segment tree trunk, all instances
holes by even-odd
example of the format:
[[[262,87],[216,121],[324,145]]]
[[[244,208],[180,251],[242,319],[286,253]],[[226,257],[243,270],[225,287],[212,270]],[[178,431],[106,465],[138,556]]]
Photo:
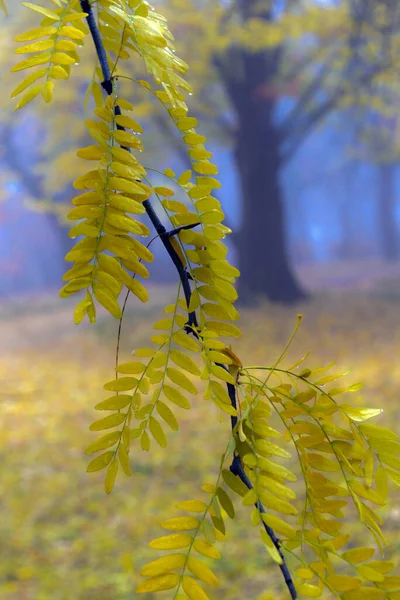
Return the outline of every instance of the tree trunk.
[[[274,81],[279,65],[279,52],[248,53],[238,48],[231,48],[230,53],[217,63],[229,98],[236,112],[237,120],[237,131],[235,157],[241,186],[242,200],[242,227],[236,239],[241,275],[239,283],[241,301],[245,303],[253,303],[262,296],[278,302],[292,303],[300,300],[306,296],[297,282],[289,263],[286,244],[282,191],[279,177],[282,166],[280,159],[280,138],[274,120],[276,97],[274,90]]]
[[[379,177],[378,184],[379,188],[378,197],[379,204],[378,209],[378,223],[380,231],[382,254],[385,260],[390,261],[394,261],[398,259],[399,255],[398,230],[396,222],[396,199],[395,180],[396,168],[394,163],[384,163],[378,166],[379,171],[378,176]]]
[[[281,164],[278,157],[279,145],[272,123],[267,119],[261,117],[255,110],[245,116],[238,132],[235,156],[241,184],[242,200],[242,227],[236,238],[241,274],[239,282],[241,301],[247,303],[253,303],[261,296],[265,296],[274,301],[289,303],[301,300],[305,296],[300,288],[289,265],[286,243],[282,191],[279,178]]]

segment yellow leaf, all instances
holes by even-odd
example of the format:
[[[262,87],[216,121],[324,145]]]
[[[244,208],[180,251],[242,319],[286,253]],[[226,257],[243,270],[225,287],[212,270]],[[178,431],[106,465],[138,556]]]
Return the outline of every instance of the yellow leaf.
[[[59,35],[67,37],[71,39],[75,39],[80,40],[84,39],[85,35],[85,33],[81,30],[77,28],[72,26],[67,25],[60,28]]]
[[[33,99],[41,92],[42,88],[42,84],[37,84],[29,89],[21,98],[17,104],[15,108],[15,110],[17,110],[21,108],[27,104]]]
[[[357,567],[357,569],[358,573],[364,578],[372,582],[383,582],[385,578],[383,574],[373,569],[367,565],[361,565]]]
[[[14,40],[18,42],[22,42],[29,41],[43,37],[52,35],[57,33],[57,28],[53,26],[42,27],[36,28],[24,33],[15,36]]]
[[[153,540],[149,543],[149,547],[154,549],[165,550],[180,549],[189,546],[192,540],[191,536],[187,534],[172,534],[160,537]]]
[[[53,96],[53,92],[54,84],[52,81],[47,81],[44,85],[42,89],[42,96],[46,103],[52,102],[51,101]]]
[[[307,597],[313,598],[317,598],[321,596],[322,594],[322,589],[314,585],[308,584],[301,584],[296,587],[299,594],[301,594]]]
[[[384,409],[366,408],[357,408],[353,406],[345,404],[342,404],[340,407],[343,412],[351,419],[358,422],[363,421],[378,415],[382,413]]]
[[[115,481],[118,471],[118,463],[116,459],[114,459],[110,464],[108,467],[104,485],[105,486],[105,490],[107,494],[110,494],[114,486]]]
[[[189,598],[191,600],[209,600],[209,598],[202,588],[197,582],[196,580],[188,576],[184,576],[182,581],[182,585],[183,589]]]
[[[45,8],[41,6],[36,5],[29,2],[22,2],[21,4],[26,7],[29,8],[34,11],[39,13],[48,18],[52,20],[57,21],[60,19],[60,16],[56,13]]]
[[[222,367],[214,364],[213,363],[210,367],[210,369],[211,373],[216,377],[228,383],[235,385],[236,383],[235,379],[232,376],[229,372]]]
[[[266,513],[262,513],[261,517],[264,523],[270,527],[276,532],[285,537],[290,538],[296,538],[296,530],[290,525],[278,517],[274,515]]]
[[[399,436],[395,433],[387,429],[373,424],[367,423],[362,423],[359,427],[360,432],[368,438],[383,440],[397,441]]]
[[[199,528],[198,527],[200,522],[197,518],[189,516],[184,516],[180,517],[177,517],[166,520],[160,525],[165,529],[181,531],[185,531]]]
[[[201,348],[198,342],[188,335],[182,332],[175,332],[173,335],[174,342],[183,347],[189,350],[197,352],[201,351]]]
[[[385,500],[374,490],[364,485],[360,482],[355,480],[350,480],[349,485],[352,491],[357,495],[376,504],[381,505],[385,505]]]
[[[187,376],[177,369],[170,367],[166,368],[166,374],[171,381],[185,390],[192,394],[198,394],[197,389],[190,380]]]
[[[180,391],[168,385],[163,385],[163,391],[165,395],[170,401],[184,409],[190,409],[190,404],[188,400],[182,395]]]
[[[221,555],[217,549],[209,542],[205,540],[196,539],[193,544],[193,548],[199,553],[207,557],[215,559],[220,559]]]
[[[127,391],[136,388],[138,381],[135,377],[121,377],[108,382],[104,385],[104,389],[111,391]]]
[[[186,554],[171,554],[162,557],[149,563],[141,569],[140,574],[145,577],[152,577],[164,574],[175,570],[180,568],[184,566],[186,559]]]
[[[174,588],[178,585],[180,579],[177,574],[167,574],[148,579],[140,584],[136,589],[136,594],[144,593],[148,593],[167,590]]]
[[[114,445],[120,438],[120,431],[115,431],[105,435],[93,442],[89,445],[85,452],[89,454],[96,452],[100,450],[106,449]]]
[[[137,362],[127,362],[129,363],[125,363],[118,365],[117,370],[117,372],[124,374],[141,374],[145,369],[146,368],[144,364]]]
[[[112,451],[108,451],[98,456],[89,463],[86,470],[88,472],[95,472],[100,470],[108,466],[111,461],[114,457],[115,453]]]
[[[190,500],[186,501],[183,501],[176,504],[177,509],[185,510],[190,512],[203,513],[206,509],[207,511],[207,506],[204,502],[197,500]]]
[[[46,74],[47,70],[46,68],[42,68],[29,74],[13,91],[10,95],[11,98],[13,98],[23,91],[33,83],[42,77]]]
[[[117,301],[112,296],[108,290],[102,286],[94,285],[93,287],[94,295],[98,302],[116,318],[119,319],[121,318],[121,309]]]
[[[385,595],[383,591],[376,588],[362,586],[357,589],[346,592],[342,595],[343,600],[383,600]]]
[[[200,370],[190,357],[179,351],[175,350],[170,350],[170,357],[173,362],[180,367],[184,369],[193,375],[198,376],[201,374]]]
[[[140,301],[144,303],[148,301],[148,293],[146,288],[138,281],[134,278],[131,278],[130,280],[126,282],[126,286]]]
[[[42,40],[20,47],[15,50],[15,54],[27,54],[47,50],[51,49],[54,45],[54,41],[50,39],[46,40]]]
[[[55,52],[51,57],[51,62],[55,64],[64,65],[71,65],[75,63],[76,59],[73,57],[69,55],[64,52]]]
[[[374,555],[375,551],[373,548],[361,547],[357,548],[354,548],[350,550],[343,552],[341,556],[342,556],[343,560],[347,561],[353,564],[355,564],[369,560]]]
[[[326,472],[340,472],[340,465],[336,462],[330,460],[317,454],[307,453],[307,461],[310,466],[314,469]]]
[[[118,410],[124,408],[130,404],[132,400],[132,396],[124,394],[118,394],[120,395],[113,396],[95,405],[95,409],[100,411],[107,410]]]
[[[117,426],[124,422],[126,418],[126,413],[117,412],[102,419],[96,421],[91,424],[89,428],[90,431],[98,431],[106,429]]]
[[[192,556],[190,556],[187,562],[187,567],[197,578],[206,583],[213,586],[218,586],[219,582],[217,578],[208,566],[206,565],[200,560]]]
[[[343,592],[355,589],[361,586],[361,581],[356,578],[344,575],[339,575],[333,574],[335,575],[330,575],[327,579],[327,581],[336,591]]]
[[[167,446],[167,442],[164,431],[163,430],[159,422],[152,416],[150,416],[149,421],[149,427],[150,431],[154,438],[161,447],[165,447]]]

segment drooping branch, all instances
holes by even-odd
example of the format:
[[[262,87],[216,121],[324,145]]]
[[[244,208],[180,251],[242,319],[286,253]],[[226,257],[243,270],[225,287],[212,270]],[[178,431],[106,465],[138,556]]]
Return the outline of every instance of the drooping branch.
[[[162,224],[151,203],[150,198],[142,202],[147,214],[176,268],[181,281],[185,296],[187,307],[189,308],[191,296],[190,275],[186,270],[171,243],[170,236],[178,231],[168,232]],[[113,82],[106,54],[93,12],[89,0],[80,0],[82,11],[88,14],[86,18],[96,51],[104,79],[102,86],[109,96],[113,93]],[[276,537],[272,529],[265,525],[266,530],[283,561],[280,567],[289,590],[292,600],[295,600],[297,596],[293,581],[280,549],[279,541]],[[235,454],[230,469],[251,490],[253,486],[244,471],[239,456]],[[198,333],[192,329],[191,325],[198,327],[196,312],[187,313],[189,318],[187,333],[192,333],[198,337]],[[227,384],[229,396],[233,407],[237,409],[237,399],[235,385]],[[237,417],[231,417],[232,431],[237,426]],[[262,505],[258,502],[259,512],[266,512]],[[226,369],[225,365],[219,365]],[[119,129],[124,129],[120,125]]]

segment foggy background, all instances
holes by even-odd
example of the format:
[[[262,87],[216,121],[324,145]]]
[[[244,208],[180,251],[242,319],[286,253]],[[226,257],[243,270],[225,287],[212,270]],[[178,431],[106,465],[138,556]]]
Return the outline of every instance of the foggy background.
[[[234,350],[245,364],[273,365],[294,329],[297,312],[305,317],[289,352],[288,365],[311,352],[306,367],[319,368],[335,362],[335,373],[350,370],[346,385],[362,381],[365,388],[345,401],[360,406],[385,408],[377,423],[400,432],[400,329],[399,322],[400,280],[400,129],[400,8],[397,0],[158,0],[155,7],[165,14],[176,39],[177,53],[191,65],[187,77],[195,91],[186,99],[219,169],[221,188],[216,191],[233,234],[228,236],[229,260],[242,269],[239,285],[242,339],[235,340]],[[73,325],[73,310],[76,300],[58,298],[63,273],[71,266],[62,259],[72,245],[65,216],[76,193],[71,183],[89,167],[75,156],[78,149],[90,143],[84,121],[92,116],[93,102],[85,96],[95,60],[89,36],[68,81],[56,80],[54,101],[48,106],[39,97],[18,112],[9,96],[23,76],[8,71],[23,56],[14,56],[14,35],[38,26],[40,19],[16,0],[8,0],[9,17],[0,12],[0,451],[2,463],[0,483],[0,598],[13,600],[131,600],[143,563],[154,558],[146,543],[160,534],[160,522],[172,516],[177,499],[195,496],[202,481],[211,481],[229,426],[199,393],[191,411],[178,411],[179,433],[168,432],[168,452],[157,447],[148,455],[131,446],[133,478],[120,477],[111,496],[104,495],[102,474],[87,474],[84,450],[93,439],[88,427],[95,417],[93,406],[104,398],[103,384],[114,376],[117,322],[100,309],[96,325]],[[231,523],[218,567],[222,585],[212,598],[225,599],[283,600],[287,597],[278,572],[254,534],[247,510],[237,502],[239,518]],[[121,342],[121,358],[128,361],[134,348],[148,345],[153,323],[160,318],[165,305],[175,301],[177,276],[159,242],[153,242],[149,302],[142,306],[131,297],[124,319]],[[133,117],[143,125],[145,150],[139,158],[144,166],[181,173],[189,167],[184,149],[159,107],[141,90],[121,78],[122,95],[135,105]],[[380,510],[385,522],[386,560],[400,557],[400,494],[393,484],[388,505]],[[354,512],[350,514],[355,545],[376,547]],[[120,64],[121,72],[132,77],[145,77],[137,62]],[[166,185],[163,175],[151,173],[154,185]],[[45,7],[56,9],[51,0],[37,0]]]

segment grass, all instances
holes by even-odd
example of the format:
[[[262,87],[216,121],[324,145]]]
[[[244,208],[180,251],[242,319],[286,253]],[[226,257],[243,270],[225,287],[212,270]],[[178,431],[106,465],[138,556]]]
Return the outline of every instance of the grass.
[[[219,454],[223,451],[229,425],[210,404],[197,397],[191,411],[176,410],[181,432],[169,434],[167,451],[154,446],[149,454],[142,453],[135,443],[131,451],[133,476],[129,479],[121,475],[111,496],[103,493],[103,474],[85,474],[87,458],[83,450],[93,438],[87,428],[95,417],[92,407],[104,397],[103,383],[113,377],[116,323],[102,316],[96,326],[76,328],[72,323],[70,305],[44,298],[34,304],[26,302],[0,309],[0,441],[1,463],[0,488],[0,597],[4,600],[125,600],[133,598],[140,567],[156,555],[146,547],[149,540],[162,534],[160,521],[175,515],[174,502],[199,496],[199,485],[205,481],[214,482]],[[311,301],[294,309],[266,304],[244,313],[241,320],[244,335],[235,345],[235,352],[248,364],[272,364],[292,331],[296,320],[296,312],[304,313],[303,323],[290,351],[292,363],[311,349],[310,368],[336,361],[339,369],[353,368],[348,382],[364,381],[363,399],[352,396],[354,403],[383,407],[385,412],[376,423],[392,427],[399,432],[400,334],[396,285],[392,282],[389,293],[343,289],[317,293]],[[248,511],[236,502],[239,518],[229,525],[227,539],[221,548],[222,558],[216,569],[222,583],[214,598],[229,600],[247,598],[261,600],[286,598],[277,569],[268,559],[249,522]],[[122,359],[127,359],[131,350],[147,340],[151,325],[175,291],[163,288],[154,290],[152,303],[147,307],[128,310],[122,338]],[[393,489],[390,506],[383,510],[388,547],[386,558],[399,555],[400,497],[397,489]],[[368,545],[373,541],[357,526],[360,543]]]

